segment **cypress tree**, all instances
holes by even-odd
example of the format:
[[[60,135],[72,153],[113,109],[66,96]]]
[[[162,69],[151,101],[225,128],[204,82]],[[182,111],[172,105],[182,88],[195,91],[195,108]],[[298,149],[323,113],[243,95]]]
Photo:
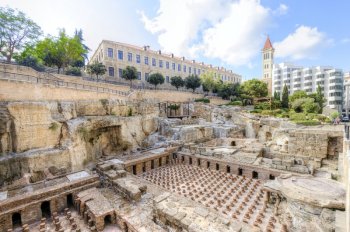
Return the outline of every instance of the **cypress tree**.
[[[282,96],[282,100],[281,104],[282,108],[286,108],[285,109],[289,108],[289,104],[288,93],[288,89],[286,85],[285,84],[283,89]]]

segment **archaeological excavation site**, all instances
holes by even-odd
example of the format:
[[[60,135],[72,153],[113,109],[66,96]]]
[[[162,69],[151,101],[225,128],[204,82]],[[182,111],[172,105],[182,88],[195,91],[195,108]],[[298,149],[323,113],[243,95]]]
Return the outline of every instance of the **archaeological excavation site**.
[[[251,114],[243,106],[226,106],[222,99],[211,97],[211,103],[195,102],[199,95],[189,92],[162,90],[128,91],[128,87],[90,81],[62,75],[43,75],[29,68],[1,63],[0,68],[0,232],[20,231],[27,232],[89,232],[105,231],[139,232],[176,231],[199,232],[252,232],[256,231],[277,232],[319,232],[347,231],[344,225],[349,224],[349,128],[345,125],[324,124],[315,126],[298,125],[286,119]]]

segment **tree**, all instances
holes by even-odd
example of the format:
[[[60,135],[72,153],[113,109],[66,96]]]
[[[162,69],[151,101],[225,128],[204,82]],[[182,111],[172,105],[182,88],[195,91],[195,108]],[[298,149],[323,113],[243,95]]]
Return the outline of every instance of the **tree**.
[[[292,101],[291,108],[297,113],[302,113],[300,112],[307,113],[318,113],[319,111],[319,107],[318,105],[313,98],[298,98],[300,99],[296,99],[293,103]]]
[[[42,34],[40,27],[36,23],[26,16],[23,12],[6,7],[0,7],[0,54],[6,58],[10,62],[17,51],[21,50],[24,46],[33,42]]]
[[[227,100],[231,98],[232,97],[236,97],[237,99],[240,95],[240,87],[239,83],[227,83],[220,85],[220,86],[218,90],[218,96],[222,98]]]
[[[218,84],[214,77],[214,73],[209,71],[209,72],[202,73],[200,76],[201,81],[203,89],[203,91],[208,92],[213,92],[213,91],[216,87]]]
[[[251,97],[259,98],[262,97],[266,97],[268,94],[268,88],[267,83],[260,80],[254,79],[246,81],[241,85],[241,88],[244,93],[245,94]]]
[[[73,62],[72,65],[74,67],[84,67],[85,63],[88,59],[88,52],[92,50],[89,47],[83,43],[84,42],[83,33],[82,29],[77,30],[77,28],[74,33],[74,37],[76,37],[78,39],[85,51],[86,52],[81,54],[83,59],[80,59]]]
[[[151,84],[153,84],[155,87],[156,90],[156,86],[159,84],[163,84],[165,79],[164,80],[164,76],[160,73],[154,73],[150,75],[147,81],[148,82]]]
[[[89,73],[91,75],[96,75],[96,76],[98,80],[98,76],[101,75],[105,74],[107,70],[106,69],[105,65],[104,65],[101,63],[96,62],[88,65],[87,66],[87,73]]]
[[[185,78],[185,85],[187,89],[192,89],[194,93],[195,91],[195,89],[201,86],[201,79],[196,75],[191,75]]]
[[[325,98],[321,88],[319,84],[316,91],[315,102],[316,103],[317,103],[319,107],[319,112],[317,113],[322,114],[323,109],[324,105],[324,104],[327,100]]]
[[[280,92],[275,91],[274,94],[274,100],[279,101],[281,100]]]
[[[42,63],[42,62],[37,56],[33,45],[27,45],[21,53],[13,56],[17,63],[24,66],[30,67],[37,71],[44,71],[45,69],[45,68]]]
[[[60,69],[63,68],[63,70],[70,65],[73,65],[75,62],[84,60],[83,55],[87,52],[84,48],[80,40],[77,36],[69,37],[65,32],[65,30],[59,30],[59,37],[48,37],[41,41],[36,44],[36,51],[40,59],[43,60],[44,64],[51,67],[56,66],[58,70],[58,73],[60,73]]]
[[[289,108],[289,103],[288,94],[289,96],[288,92],[288,88],[285,84],[283,90],[282,94],[282,98],[281,103],[282,108],[286,108],[285,109]]]
[[[291,95],[289,97],[289,102],[291,102],[291,103],[298,99],[305,98],[309,97],[308,96],[306,92],[302,90],[298,90],[296,91]]]
[[[132,80],[136,80],[137,78],[137,69],[133,66],[127,66],[126,68],[122,70],[122,78],[124,78],[126,80],[130,81],[130,88],[132,88]]]
[[[177,76],[173,76],[175,77],[171,77],[170,82],[171,80],[170,84],[175,87],[176,87],[177,91],[179,87],[183,87],[185,83],[185,81],[181,78],[183,77]]]

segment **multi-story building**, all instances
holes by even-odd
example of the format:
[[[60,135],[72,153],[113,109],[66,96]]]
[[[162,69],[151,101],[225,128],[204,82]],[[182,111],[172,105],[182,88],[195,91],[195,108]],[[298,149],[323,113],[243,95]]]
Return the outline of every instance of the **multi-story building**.
[[[350,116],[350,72],[346,72],[345,74],[344,72],[344,83],[343,102],[343,109],[342,114],[345,116]]]
[[[341,112],[342,108],[343,84],[343,73],[341,69],[336,69],[332,67],[328,67],[322,66],[315,67],[305,68],[288,63],[283,63],[279,64],[273,64],[273,76],[272,80],[273,86],[272,91],[280,92],[282,95],[282,91],[285,84],[288,88],[289,94],[293,94],[296,90],[304,90],[307,94],[315,92],[319,84],[321,88],[327,101],[327,106],[330,108],[335,109]]]
[[[269,37],[267,37],[266,41],[262,50],[262,57],[263,61],[262,64],[263,76],[262,80],[267,83],[268,87],[268,92],[270,96],[272,93],[272,72],[274,61],[274,51],[275,51],[273,47]]]
[[[227,69],[204,64],[203,62],[199,63],[194,60],[186,60],[185,57],[177,57],[172,54],[165,54],[160,51],[152,51],[149,46],[140,47],[132,45],[111,41],[103,40],[100,44],[90,60],[90,63],[95,62],[101,62],[106,66],[107,71],[103,78],[110,80],[115,80],[123,82],[122,75],[122,70],[129,66],[135,66],[138,72],[138,79],[136,82],[144,84],[150,74],[158,72],[162,74],[165,78],[165,84],[170,85],[170,78],[174,76],[180,76],[184,78],[190,75],[196,75],[200,76],[203,73],[210,71],[212,72],[215,78],[220,79],[224,82],[236,83],[240,83],[242,78],[241,76]]]

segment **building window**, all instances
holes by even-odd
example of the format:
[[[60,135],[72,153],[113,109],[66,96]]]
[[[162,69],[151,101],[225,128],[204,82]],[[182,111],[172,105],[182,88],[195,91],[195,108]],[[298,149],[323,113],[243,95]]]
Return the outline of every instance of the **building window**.
[[[163,66],[163,61],[161,60],[159,60],[159,67],[162,68]]]
[[[149,75],[149,73],[145,73],[145,81],[148,81]]]
[[[118,51],[118,59],[123,60],[123,51],[119,50]]]
[[[167,60],[166,65],[166,69],[169,69],[169,62]]]
[[[154,58],[152,58],[152,66],[156,66],[156,59]]]
[[[194,73],[196,76],[196,68],[194,68]]]
[[[176,68],[176,64],[174,63],[172,63],[172,69],[175,70]]]
[[[198,70],[198,75],[202,74],[201,73],[201,70],[199,68]]]
[[[113,49],[112,48],[108,48],[108,52],[107,53],[108,57],[113,58]]]
[[[144,61],[145,65],[148,65],[149,64],[148,57],[144,57]]]
[[[141,61],[140,56],[140,55],[136,55],[136,63],[140,63],[140,59]]]
[[[186,65],[183,65],[183,72],[186,72]]]
[[[114,68],[113,67],[109,67],[108,70],[109,76],[114,77]]]
[[[170,79],[169,81],[169,76],[166,76],[166,82],[169,83]]]
[[[191,67],[187,68],[189,69],[189,74],[191,74],[191,70],[192,72]]]
[[[138,72],[137,74],[138,80],[141,80],[141,72]]]
[[[128,61],[131,62],[132,62],[132,53],[128,53]]]
[[[119,77],[122,78],[122,76],[123,70],[119,68],[118,73],[119,71]]]
[[[181,64],[178,64],[178,70],[180,73],[181,69]]]

